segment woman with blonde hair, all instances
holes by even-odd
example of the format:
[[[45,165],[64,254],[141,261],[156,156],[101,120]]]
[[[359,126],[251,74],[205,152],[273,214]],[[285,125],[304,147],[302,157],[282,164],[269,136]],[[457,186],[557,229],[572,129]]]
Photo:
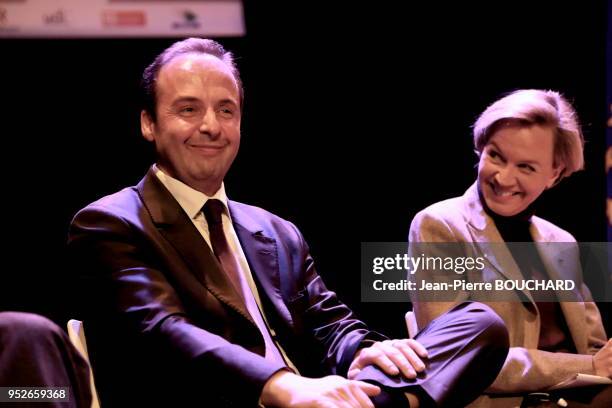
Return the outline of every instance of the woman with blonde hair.
[[[411,245],[422,243],[459,243],[465,251],[485,258],[485,267],[476,278],[484,281],[526,279],[546,280],[560,275],[576,281],[576,301],[541,301],[527,289],[511,291],[502,301],[485,302],[505,321],[510,339],[510,352],[500,373],[485,395],[474,402],[472,406],[517,406],[521,397],[507,398],[508,394],[523,395],[532,392],[544,391],[578,373],[593,374],[612,378],[612,343],[607,340],[598,309],[582,279],[582,274],[576,257],[562,265],[559,259],[548,259],[546,254],[534,250],[532,258],[522,256],[506,242],[563,242],[577,248],[573,235],[534,214],[536,202],[543,192],[584,167],[583,150],[584,140],[575,110],[565,98],[556,91],[530,89],[513,92],[491,104],[475,122],[473,132],[475,149],[479,159],[477,180],[462,196],[436,203],[418,213],[411,224],[409,238]],[[453,292],[453,298],[442,301],[412,297],[418,325],[422,327],[458,302],[483,299],[468,291]],[[474,279],[476,275],[466,274],[463,279]],[[427,272],[421,270],[422,278],[427,279]]]

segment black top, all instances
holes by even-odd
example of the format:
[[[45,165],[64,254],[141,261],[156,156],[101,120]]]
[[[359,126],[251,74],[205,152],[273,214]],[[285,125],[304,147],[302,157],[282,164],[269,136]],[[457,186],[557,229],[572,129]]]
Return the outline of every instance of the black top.
[[[539,291],[539,297],[549,301],[535,301],[540,315],[541,325],[538,349],[554,352],[576,352],[558,301],[554,292],[546,293]],[[539,199],[534,200],[524,211],[512,216],[503,216],[494,212],[487,206],[479,186],[478,189],[480,200],[485,212],[490,216],[504,241],[508,243],[526,242],[534,242],[530,231],[531,219],[535,213]],[[548,274],[535,245],[522,244],[524,245],[511,244],[508,247],[525,279],[534,279],[541,280],[548,279]]]

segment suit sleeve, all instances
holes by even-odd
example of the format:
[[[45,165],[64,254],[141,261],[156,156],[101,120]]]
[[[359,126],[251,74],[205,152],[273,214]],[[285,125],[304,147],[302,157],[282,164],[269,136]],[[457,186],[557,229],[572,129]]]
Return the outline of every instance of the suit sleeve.
[[[518,393],[544,390],[578,373],[593,374],[592,356],[605,342],[605,334],[597,306],[592,300],[588,289],[583,283],[581,293],[584,299],[582,305],[585,310],[585,315],[588,329],[582,335],[587,336],[589,354],[557,353],[522,347],[511,347],[502,369],[493,384],[486,391],[490,393]],[[440,214],[422,212],[417,215],[411,226],[409,238],[411,242],[460,242],[461,240]],[[414,307],[419,327],[423,326],[452,307],[457,302],[414,302]],[[470,294],[463,292],[457,294],[458,301],[468,298]]]
[[[86,304],[93,305],[93,315],[106,320],[108,315],[123,328],[147,344],[154,344],[195,368],[201,367],[201,372],[215,381],[230,380],[241,384],[241,392],[234,396],[245,404],[256,405],[263,386],[270,376],[282,368],[247,350],[193,324],[187,315],[178,295],[162,271],[163,264],[137,226],[104,208],[90,206],[77,214],[70,227],[68,247],[73,265],[84,282]]]
[[[309,333],[320,346],[323,351],[323,360],[330,372],[338,375],[345,376],[357,350],[370,345],[376,341],[386,340],[385,335],[369,330],[365,324],[356,318],[350,308],[340,301],[335,293],[327,288],[321,277],[316,272],[313,259],[310,254],[309,249],[301,234],[293,224],[289,223],[296,241],[298,262],[302,265],[307,303],[304,314],[305,324]]]

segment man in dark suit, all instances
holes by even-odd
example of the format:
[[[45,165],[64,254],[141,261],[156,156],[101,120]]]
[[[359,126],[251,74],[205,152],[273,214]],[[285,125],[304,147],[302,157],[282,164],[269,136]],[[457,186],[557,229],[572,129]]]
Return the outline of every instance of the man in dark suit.
[[[144,108],[141,114],[142,135],[156,146],[157,162],[137,186],[125,189],[89,205],[75,216],[70,231],[69,248],[74,264],[85,283],[85,323],[102,404],[108,401],[112,406],[150,403],[189,407],[199,400],[200,405],[267,406],[372,406],[372,397],[389,402],[396,397],[369,383],[340,377],[348,375],[403,390],[412,404],[443,401],[466,383],[454,377],[469,378],[470,370],[477,368],[481,376],[469,379],[468,398],[475,398],[494,378],[507,353],[507,335],[501,321],[487,308],[468,304],[453,313],[470,312],[464,338],[458,337],[451,354],[428,343],[435,335],[421,339],[424,345],[414,340],[392,340],[370,330],[327,288],[316,272],[306,243],[295,225],[259,208],[228,200],[223,180],[238,151],[243,93],[240,78],[231,56],[215,41],[190,38],[175,44],[159,55],[143,74]],[[488,370],[471,364],[478,356],[490,359]],[[455,368],[447,370],[448,378],[434,375],[444,366]]]

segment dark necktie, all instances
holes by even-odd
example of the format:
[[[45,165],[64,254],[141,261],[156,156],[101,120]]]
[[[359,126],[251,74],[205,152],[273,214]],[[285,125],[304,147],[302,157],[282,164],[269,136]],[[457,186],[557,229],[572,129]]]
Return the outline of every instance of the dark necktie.
[[[242,300],[245,301],[245,296],[242,285],[243,279],[240,269],[228,243],[223,229],[222,218],[224,207],[223,203],[219,200],[215,199],[208,199],[203,208],[203,211],[208,224],[212,248],[215,255],[221,264],[225,272],[236,289]]]
[[[208,224],[210,239],[213,251],[223,268],[229,279],[235,287],[251,316],[262,334],[265,344],[266,350],[265,357],[270,360],[285,364],[285,361],[273,339],[271,334],[247,281],[247,278],[243,272],[237,258],[229,245],[223,229],[222,220],[222,214],[224,210],[224,205],[220,200],[214,199],[209,199],[203,207],[203,211]]]

